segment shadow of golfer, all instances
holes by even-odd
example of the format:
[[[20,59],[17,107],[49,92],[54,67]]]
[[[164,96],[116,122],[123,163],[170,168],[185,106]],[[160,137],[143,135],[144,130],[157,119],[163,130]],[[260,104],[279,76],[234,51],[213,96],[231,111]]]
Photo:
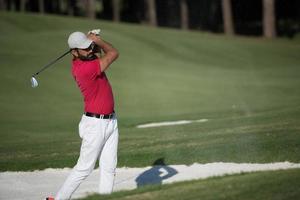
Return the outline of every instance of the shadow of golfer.
[[[136,178],[135,180],[137,184],[137,187],[139,187],[151,184],[161,184],[163,180],[167,179],[177,174],[177,171],[173,168],[166,165],[165,166],[164,159],[165,158],[159,158],[153,163],[153,167],[150,169],[145,171]]]

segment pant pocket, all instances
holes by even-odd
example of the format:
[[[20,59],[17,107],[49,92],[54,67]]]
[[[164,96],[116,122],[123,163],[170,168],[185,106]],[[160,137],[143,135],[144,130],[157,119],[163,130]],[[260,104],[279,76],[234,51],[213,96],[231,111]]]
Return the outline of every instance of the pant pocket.
[[[84,127],[84,124],[82,120],[79,122],[78,128],[79,134],[80,139],[81,138],[83,138],[84,129],[83,125]]]
[[[79,128],[79,135],[82,140],[86,135],[92,135],[99,134],[100,132],[101,127],[99,122],[100,121],[95,118],[92,118],[83,116],[78,126]]]

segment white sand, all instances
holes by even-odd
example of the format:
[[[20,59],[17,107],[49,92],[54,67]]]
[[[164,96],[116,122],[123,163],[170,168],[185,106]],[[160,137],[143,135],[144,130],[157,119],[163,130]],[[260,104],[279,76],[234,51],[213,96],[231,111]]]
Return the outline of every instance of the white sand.
[[[198,120],[186,120],[174,121],[158,122],[143,124],[137,126],[137,128],[148,128],[155,127],[168,126],[181,125],[193,123],[202,123],[208,121],[208,119],[200,119]]]
[[[234,174],[244,172],[248,172],[270,170],[288,169],[295,168],[300,168],[300,163],[281,162],[275,163],[258,164],[244,163],[220,163],[194,164],[189,166],[183,165],[158,166],[142,168],[118,168],[116,178],[114,189],[114,191],[135,189],[139,185],[143,185],[150,183],[162,184],[195,179],[202,179],[215,176],[221,176],[227,174]],[[6,172],[0,173],[0,199],[11,200],[40,200],[49,195],[53,195],[53,197],[70,172],[70,169],[66,168],[64,169],[48,169],[40,171],[26,172]],[[78,189],[72,197],[75,198],[86,196],[87,194],[97,192],[98,175],[97,170],[94,170],[92,174],[83,183]]]

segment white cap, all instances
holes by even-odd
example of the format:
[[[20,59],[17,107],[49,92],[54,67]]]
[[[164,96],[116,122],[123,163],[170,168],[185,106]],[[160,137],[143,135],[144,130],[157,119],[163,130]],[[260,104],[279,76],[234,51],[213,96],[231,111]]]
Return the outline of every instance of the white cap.
[[[84,33],[80,32],[74,32],[71,34],[70,35],[68,39],[68,44],[71,50],[72,49],[76,48],[83,49],[88,48],[90,46],[93,41],[87,38],[87,37]]]

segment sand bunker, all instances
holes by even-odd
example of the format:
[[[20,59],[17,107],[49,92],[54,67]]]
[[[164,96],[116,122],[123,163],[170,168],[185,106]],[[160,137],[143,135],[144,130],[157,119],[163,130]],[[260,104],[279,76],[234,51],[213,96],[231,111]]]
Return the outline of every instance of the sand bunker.
[[[196,163],[190,166],[184,165],[155,166],[142,168],[118,168],[114,187],[114,191],[125,190],[129,190],[149,184],[162,184],[197,179],[202,179],[215,176],[222,176],[228,174],[234,174],[244,172],[249,172],[269,170],[289,169],[294,168],[300,168],[300,164],[284,162],[260,164],[248,163],[226,163],[218,162],[216,163],[198,164]],[[39,171],[27,172],[4,172],[0,173],[0,199],[21,200],[27,199],[34,200],[40,200],[49,195],[55,195],[61,185],[72,170],[68,168],[62,169],[48,169]],[[89,194],[97,192],[98,177],[99,177],[97,168],[92,173],[78,189],[73,196],[73,198],[83,197]]]
[[[173,121],[159,122],[143,124],[137,126],[137,128],[148,128],[155,127],[168,126],[181,125],[193,123],[201,123],[206,122],[209,120],[207,119],[201,119],[197,120],[185,120]]]

